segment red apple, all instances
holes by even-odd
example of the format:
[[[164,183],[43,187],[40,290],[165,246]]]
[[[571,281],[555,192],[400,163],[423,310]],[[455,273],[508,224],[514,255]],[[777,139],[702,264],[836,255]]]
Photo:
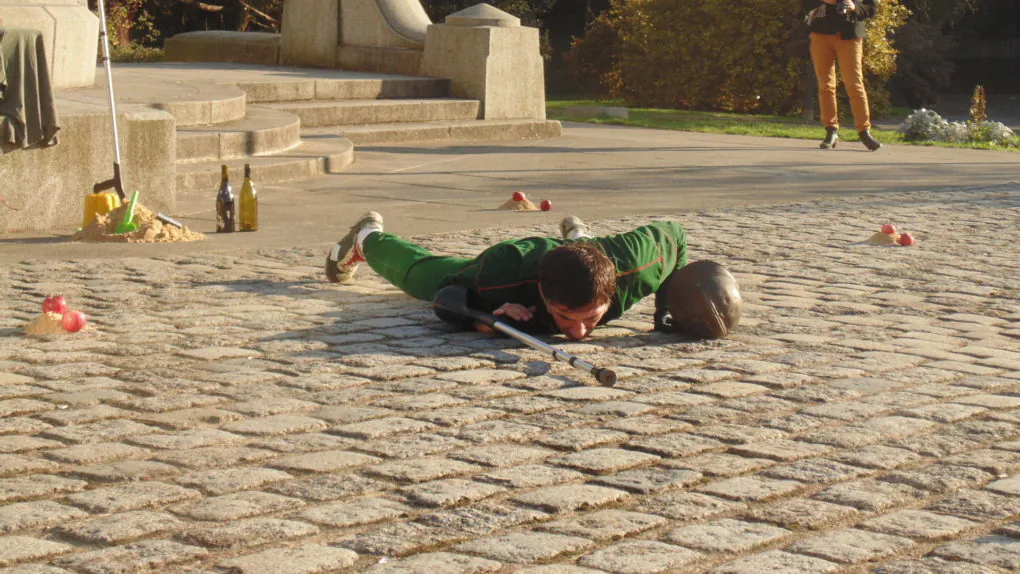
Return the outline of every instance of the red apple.
[[[895,225],[891,224],[883,224],[880,231],[884,234],[891,235],[896,233],[896,229]]]
[[[900,246],[910,246],[915,244],[915,240],[910,233],[904,233],[900,235],[898,242]]]
[[[51,313],[64,314],[67,310],[67,304],[64,296],[50,296],[45,299],[42,305],[43,311],[44,313],[53,312]]]
[[[541,210],[546,211],[550,211],[552,208],[552,204],[550,200],[546,199],[545,199],[540,202],[540,206]]]
[[[86,326],[87,322],[85,314],[80,311],[74,310],[63,313],[62,326],[64,330],[72,333],[80,331]]]
[[[524,201],[526,199],[526,195],[524,192],[519,191],[515,192],[514,192],[512,196],[512,200],[518,202]]]

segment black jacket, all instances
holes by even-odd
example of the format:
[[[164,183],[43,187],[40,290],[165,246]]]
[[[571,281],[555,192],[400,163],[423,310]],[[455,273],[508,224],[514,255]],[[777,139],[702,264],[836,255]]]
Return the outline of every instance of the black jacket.
[[[826,7],[824,16],[814,18],[810,26],[810,32],[815,33],[832,35],[839,34],[844,39],[864,38],[866,33],[865,20],[875,15],[877,0],[854,0],[856,7],[854,11],[849,11],[844,15],[837,14],[837,5],[826,4],[821,0],[803,0],[803,6],[805,14],[821,5]]]

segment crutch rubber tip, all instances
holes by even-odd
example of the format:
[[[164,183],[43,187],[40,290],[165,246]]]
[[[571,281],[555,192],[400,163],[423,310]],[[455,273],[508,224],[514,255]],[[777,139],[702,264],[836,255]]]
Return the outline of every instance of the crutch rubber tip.
[[[604,386],[611,387],[615,385],[617,381],[617,376],[615,372],[609,369],[603,368],[598,371],[596,376],[600,384]]]

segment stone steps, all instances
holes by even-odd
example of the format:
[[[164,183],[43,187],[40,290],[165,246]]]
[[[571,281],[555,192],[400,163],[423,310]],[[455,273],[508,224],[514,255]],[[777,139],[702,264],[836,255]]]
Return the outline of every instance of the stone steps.
[[[433,122],[383,124],[302,128],[301,137],[307,141],[323,137],[340,136],[348,138],[357,146],[413,142],[444,141],[512,140],[557,137],[561,134],[561,125],[559,121],[539,120],[453,120]]]
[[[300,121],[298,117],[288,112],[257,106],[248,106],[244,119],[211,125],[183,127],[177,130],[176,158],[178,163],[213,160],[227,160],[280,153],[300,146]]]
[[[259,185],[309,179],[325,174],[339,172],[354,162],[354,146],[348,138],[325,136],[304,142],[293,149],[264,157],[245,157],[228,160],[212,160],[192,162],[177,162],[176,167],[176,188],[178,193],[209,193],[211,199],[220,181],[220,166],[226,162],[232,175],[232,185],[239,191],[244,163],[251,164],[253,180]]]
[[[452,120],[470,120],[477,119],[480,111],[480,101],[450,98],[432,98],[428,99],[363,100],[335,100],[263,104],[272,108],[295,114],[299,117],[303,128],[376,124],[413,123]]]
[[[192,101],[184,95],[171,102],[157,105],[178,117],[176,156],[176,186],[179,194],[214,193],[220,181],[220,166],[225,162],[231,169],[235,186],[239,188],[245,162],[251,165],[255,181],[262,185],[302,180],[340,171],[354,162],[354,146],[436,141],[464,141],[530,139],[560,136],[560,122],[541,120],[480,120],[480,101],[449,97],[449,80],[408,76],[316,77],[299,70],[292,79],[275,75],[271,80],[239,81],[213,89],[215,97],[206,102]]]
[[[169,112],[175,117],[178,127],[187,127],[231,122],[243,119],[246,114],[246,97],[244,92],[233,86],[217,86],[208,91],[212,93],[203,92],[203,100],[190,100],[182,99],[153,104],[151,107]]]
[[[446,79],[404,76],[394,76],[385,78],[374,77],[337,79],[325,78],[306,80],[251,82],[238,83],[237,87],[246,93],[248,104],[275,103],[320,100],[352,100],[434,98],[447,97],[449,93],[450,81]]]

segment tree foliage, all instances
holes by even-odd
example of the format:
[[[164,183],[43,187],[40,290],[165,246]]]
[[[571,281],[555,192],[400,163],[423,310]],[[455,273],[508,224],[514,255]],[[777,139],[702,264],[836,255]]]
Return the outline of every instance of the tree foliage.
[[[115,47],[125,48],[132,44],[147,46],[160,46],[164,39],[180,33],[201,30],[268,31],[279,32],[282,19],[283,0],[105,0],[105,5],[110,42]],[[98,0],[89,0],[91,10],[98,12]]]
[[[979,8],[980,0],[903,0],[904,5],[914,14],[914,20],[921,23],[934,24],[940,27],[954,24],[967,14]]]
[[[803,63],[786,48],[806,32],[799,28],[802,17],[800,0],[746,0],[736,3],[729,0],[615,0],[611,8],[592,22],[583,38],[574,41],[569,61],[581,80],[609,97],[624,98],[629,104],[642,106],[790,114],[799,111],[803,102],[801,74]],[[885,83],[895,71],[896,51],[888,36],[905,21],[909,13],[899,0],[882,0],[877,15],[871,19],[865,47],[865,77],[874,109],[880,113],[890,105]]]

